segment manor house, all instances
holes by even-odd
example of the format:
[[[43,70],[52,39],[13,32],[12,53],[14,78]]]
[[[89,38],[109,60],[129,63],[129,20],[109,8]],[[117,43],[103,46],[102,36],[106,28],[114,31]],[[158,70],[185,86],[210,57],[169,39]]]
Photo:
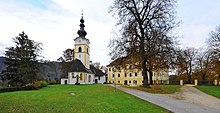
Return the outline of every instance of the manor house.
[[[126,85],[135,86],[139,86],[143,84],[143,81],[142,70],[137,68],[138,67],[133,64],[131,64],[121,63],[124,62],[127,60],[127,57],[121,57],[123,58],[119,58],[110,63],[107,67],[108,67],[108,83],[113,83]],[[153,77],[152,77],[154,85],[155,84],[169,84],[169,74],[168,69],[164,69],[156,72],[153,72]],[[123,66],[118,64],[124,64]],[[148,74],[148,79],[149,77],[149,72]]]

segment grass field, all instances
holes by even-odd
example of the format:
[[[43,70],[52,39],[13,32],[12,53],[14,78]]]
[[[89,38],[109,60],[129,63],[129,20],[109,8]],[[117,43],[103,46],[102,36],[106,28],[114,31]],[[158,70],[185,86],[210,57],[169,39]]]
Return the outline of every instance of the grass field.
[[[135,87],[125,86],[126,87],[135,89],[148,92],[150,93],[159,94],[171,94],[177,92],[179,92],[181,87],[180,85],[151,85],[150,88],[139,87]]]
[[[145,112],[154,113],[162,113],[171,112],[148,102],[142,100],[118,90],[115,93],[113,87],[101,85],[76,85],[78,86],[72,85],[55,85],[38,90],[30,91],[20,91],[14,92],[0,93],[0,113],[21,113],[19,112],[26,113],[55,113],[112,113],[147,113]],[[72,92],[76,95],[71,95]]]
[[[214,96],[218,98],[220,98],[220,86],[196,86],[196,88],[210,95]]]

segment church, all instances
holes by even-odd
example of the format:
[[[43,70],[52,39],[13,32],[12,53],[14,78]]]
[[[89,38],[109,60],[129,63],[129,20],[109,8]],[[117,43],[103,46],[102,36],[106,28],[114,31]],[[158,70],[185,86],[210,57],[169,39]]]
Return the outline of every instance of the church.
[[[102,83],[106,82],[106,78],[105,73],[104,73],[99,69],[90,64],[90,43],[89,39],[86,38],[87,33],[84,29],[85,25],[84,24],[83,14],[80,20],[80,28],[77,33],[79,36],[74,39],[75,44],[74,47],[74,59],[71,65],[70,72],[69,70],[67,78],[61,78],[61,84],[78,84],[76,83],[85,84],[90,84],[99,83],[104,84]]]

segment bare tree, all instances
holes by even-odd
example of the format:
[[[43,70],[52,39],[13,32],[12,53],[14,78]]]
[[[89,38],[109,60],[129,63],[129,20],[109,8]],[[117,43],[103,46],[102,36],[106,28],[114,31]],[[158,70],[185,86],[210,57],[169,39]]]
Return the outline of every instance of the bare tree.
[[[209,71],[210,69],[211,71],[212,65],[211,67],[212,57],[212,51],[211,51],[207,49],[200,48],[198,51],[198,52],[196,56],[196,64],[199,69],[200,72],[202,76],[202,79],[205,80],[206,78],[206,76]]]
[[[142,74],[144,78],[144,82],[143,86],[148,88],[148,83],[147,70],[150,74],[150,82],[152,85],[152,79],[153,71],[157,66],[160,67],[167,68],[168,58],[171,51],[173,47],[173,42],[172,37],[169,36],[170,31],[177,25],[175,21],[175,15],[174,6],[176,2],[175,0],[115,0],[113,5],[109,8],[111,8],[110,12],[111,12],[118,17],[118,21],[117,25],[121,25],[121,35],[117,38],[110,41],[110,47],[112,50],[110,54],[113,60],[122,56],[127,56],[134,60],[135,63],[139,63],[142,70]]]
[[[212,49],[215,55],[220,59],[220,26],[217,26],[215,30],[210,32],[210,36],[207,41],[207,42],[209,46],[211,50]]]
[[[183,74],[186,73],[188,79],[188,83],[191,83],[191,78],[194,66],[195,66],[195,62],[197,50],[194,48],[188,48],[180,50],[177,54],[178,54],[177,57],[177,62],[178,70],[179,74]]]

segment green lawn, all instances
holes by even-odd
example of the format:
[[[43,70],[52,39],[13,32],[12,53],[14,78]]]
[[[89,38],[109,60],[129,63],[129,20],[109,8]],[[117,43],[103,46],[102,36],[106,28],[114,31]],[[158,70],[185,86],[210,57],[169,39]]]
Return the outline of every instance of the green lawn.
[[[55,85],[38,90],[30,91],[21,91],[4,93],[0,93],[0,113],[20,113],[18,112],[27,113],[27,112],[34,113],[75,113],[114,113],[147,113],[145,112],[154,113],[164,113],[171,112],[148,102],[142,100],[130,95],[120,91],[114,92],[114,88],[109,86],[99,85]],[[75,96],[71,95],[71,93],[75,93]]]
[[[171,94],[177,92],[179,92],[181,87],[180,85],[151,85],[150,88],[146,88],[139,86],[141,87],[136,87],[124,86],[126,87],[135,89],[148,92],[150,93],[159,94]]]
[[[214,96],[218,98],[220,98],[220,86],[196,86],[196,88],[210,95]]]

